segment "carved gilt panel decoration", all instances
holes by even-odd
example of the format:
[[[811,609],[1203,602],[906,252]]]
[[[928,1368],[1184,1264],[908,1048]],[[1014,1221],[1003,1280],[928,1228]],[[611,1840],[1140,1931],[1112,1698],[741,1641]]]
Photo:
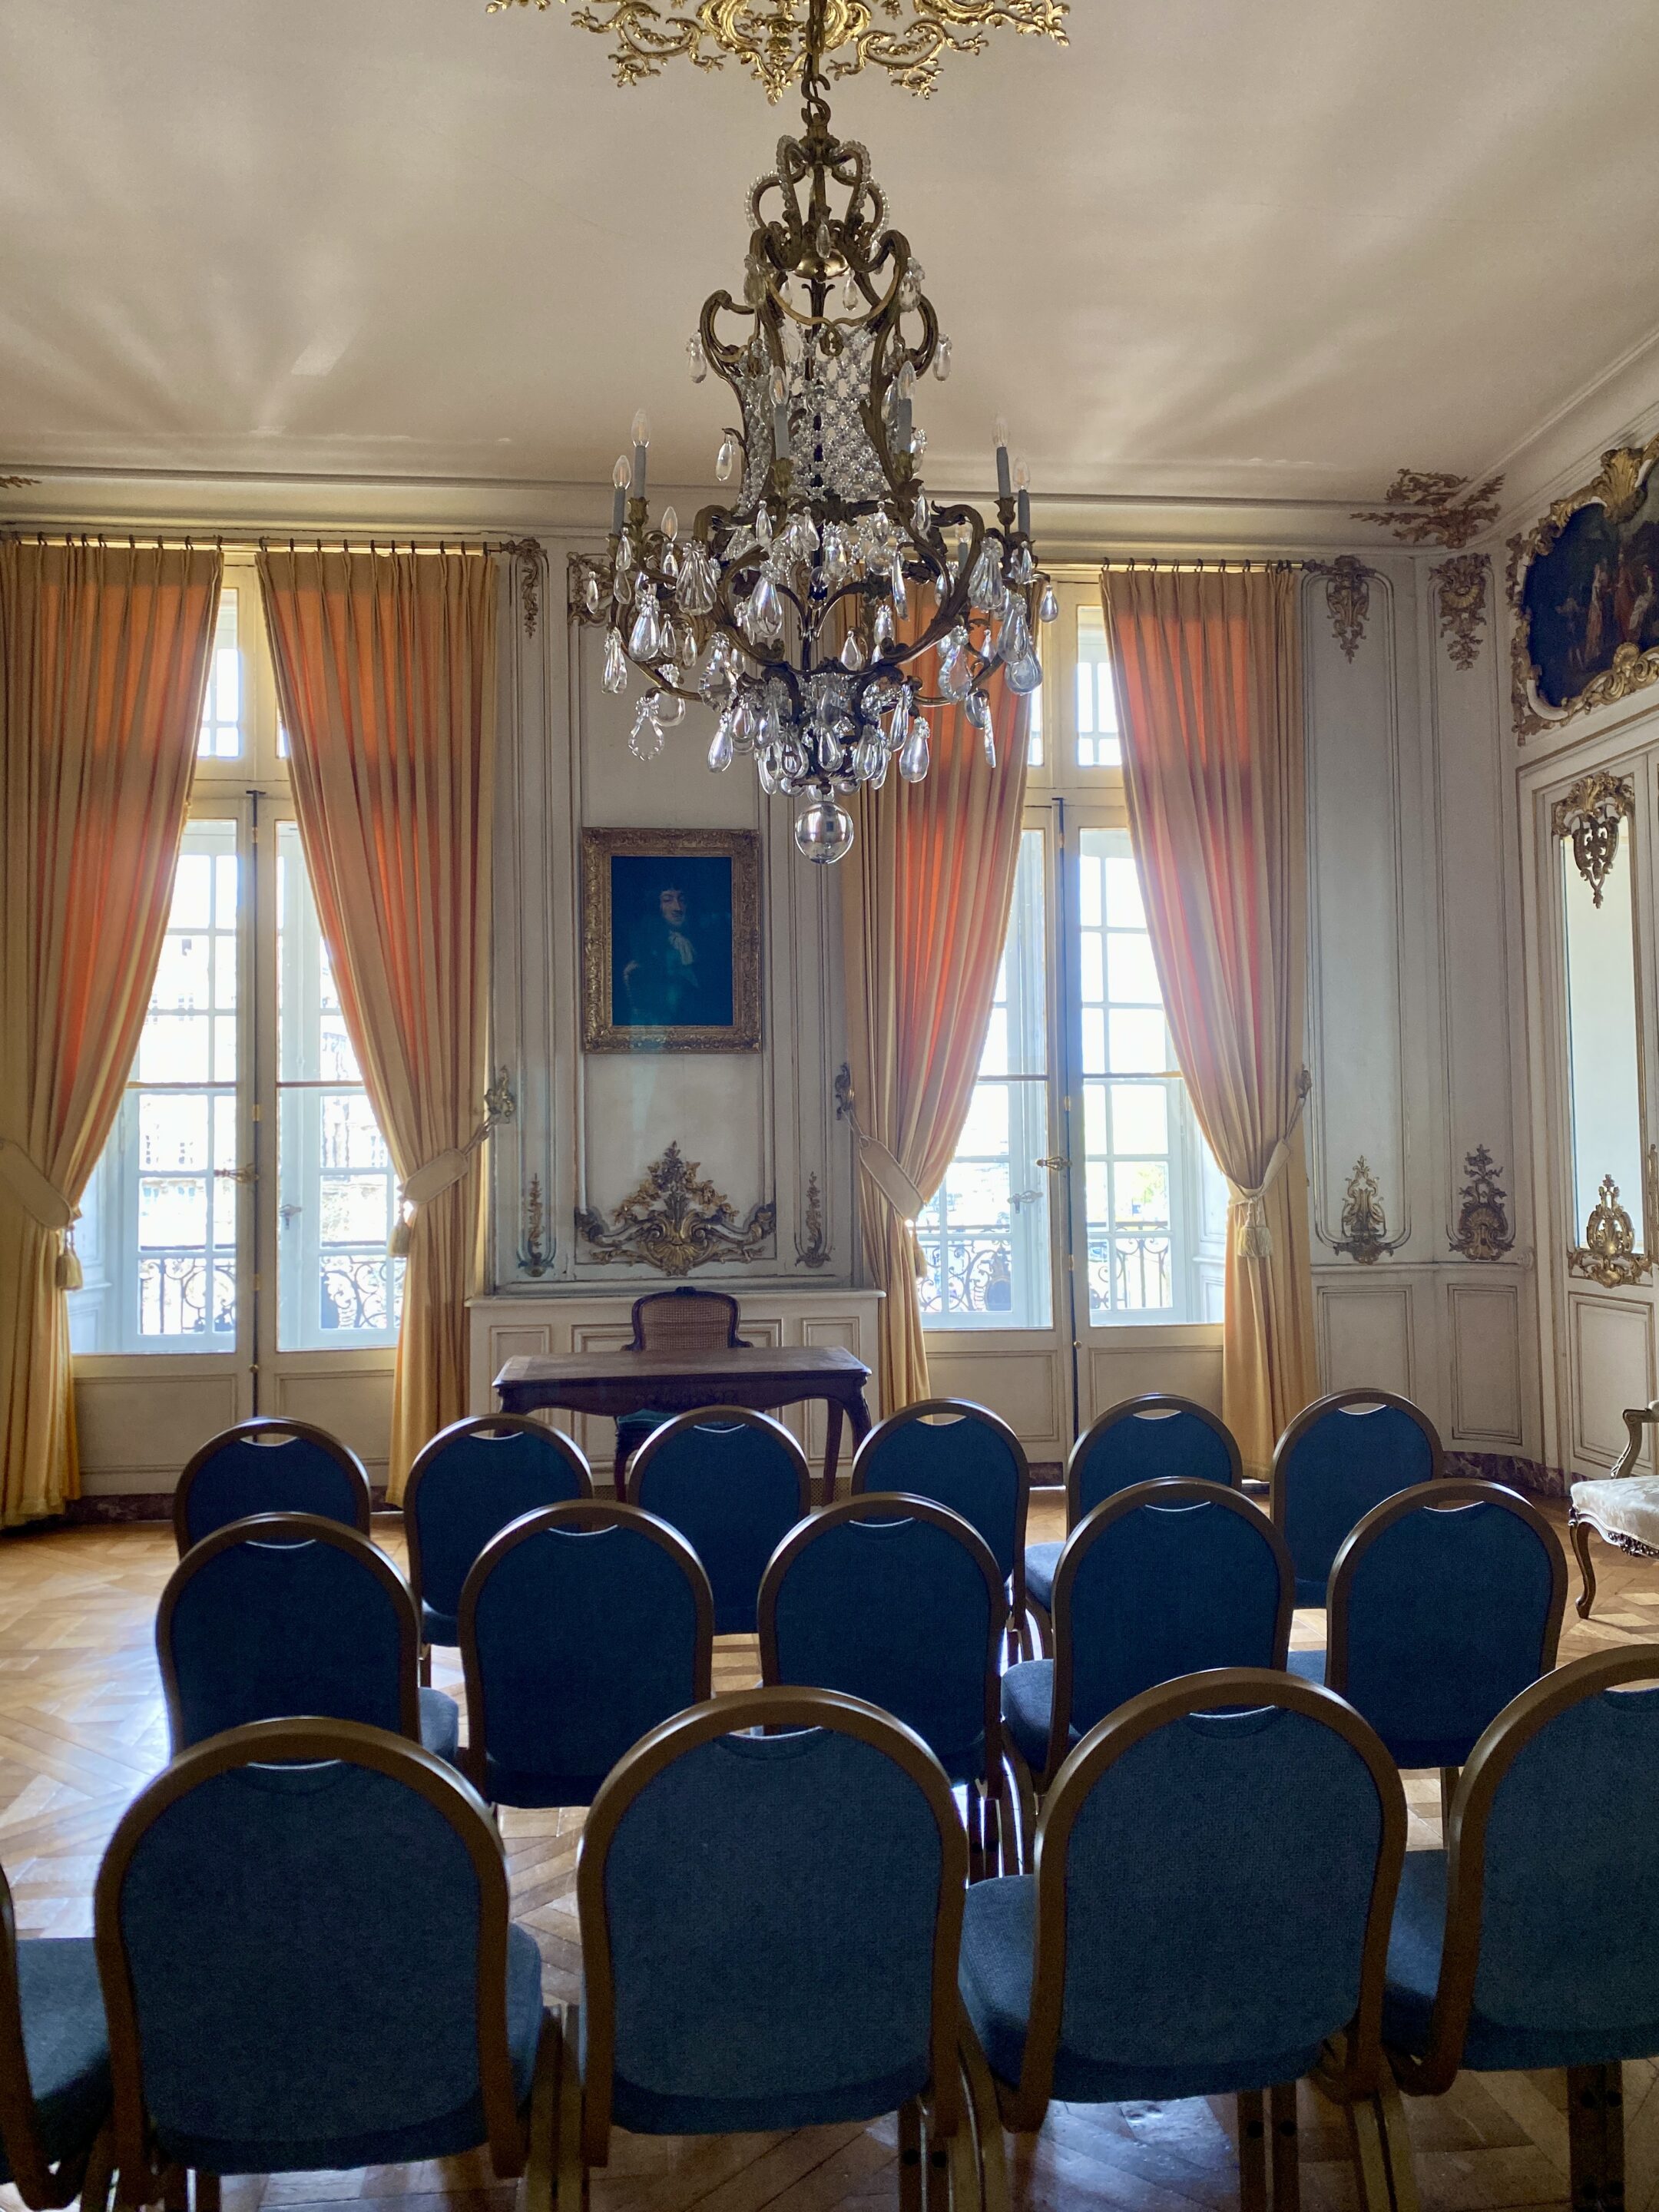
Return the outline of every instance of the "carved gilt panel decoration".
[[[1574,863],[1590,889],[1594,905],[1599,908],[1616,859],[1622,820],[1634,817],[1635,792],[1632,780],[1599,770],[1583,777],[1553,806],[1551,828],[1558,839],[1570,838]]]
[[[1448,472],[1401,470],[1383,495],[1384,509],[1358,512],[1352,519],[1383,526],[1406,545],[1441,544],[1455,550],[1466,545],[1496,520],[1504,477],[1498,474],[1477,485],[1473,480]]]
[[[1488,562],[1483,554],[1460,554],[1430,570],[1437,603],[1440,634],[1454,667],[1466,672],[1474,665],[1480,653],[1488,615]]]
[[[1389,1240],[1386,1215],[1377,1180],[1364,1156],[1359,1157],[1346,1187],[1341,1223],[1342,1237],[1334,1243],[1333,1249],[1347,1255],[1359,1265],[1370,1265],[1399,1248],[1398,1243]]]
[[[1308,573],[1326,579],[1326,602],[1334,636],[1346,659],[1352,662],[1365,635],[1370,610],[1370,586],[1373,572],[1354,556],[1344,554],[1331,562],[1308,562]]]
[[[832,1255],[827,1237],[826,1224],[819,1182],[816,1172],[810,1172],[807,1179],[805,1210],[805,1237],[798,1237],[796,1241],[797,1263],[810,1270],[818,1270],[829,1264]]]
[[[775,1207],[770,1203],[757,1204],[740,1223],[729,1200],[698,1172],[699,1163],[684,1159],[677,1142],[671,1142],[660,1158],[650,1164],[638,1186],[615,1211],[609,1223],[592,1210],[578,1209],[575,1217],[577,1229],[590,1248],[589,1256],[600,1263],[645,1263],[672,1277],[682,1277],[709,1261],[756,1258],[775,1230]]]
[[[1569,1272],[1575,1276],[1594,1280],[1606,1288],[1626,1285],[1646,1279],[1651,1273],[1651,1260],[1636,1249],[1636,1233],[1632,1217],[1620,1202],[1620,1189],[1610,1175],[1601,1180],[1598,1202],[1587,1218],[1583,1246],[1572,1249],[1568,1256]]]
[[[1497,1261],[1512,1249],[1515,1239],[1506,1206],[1506,1194],[1498,1180],[1500,1172],[1484,1143],[1465,1156],[1464,1171],[1468,1180],[1460,1192],[1456,1226],[1450,1238],[1451,1248],[1469,1261],[1486,1262]]]

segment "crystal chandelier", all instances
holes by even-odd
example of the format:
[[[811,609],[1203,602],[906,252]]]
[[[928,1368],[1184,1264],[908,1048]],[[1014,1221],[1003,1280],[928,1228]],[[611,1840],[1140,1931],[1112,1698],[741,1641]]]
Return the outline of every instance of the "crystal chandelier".
[[[948,376],[951,356],[906,238],[887,226],[887,204],[862,145],[832,136],[824,68],[825,9],[836,0],[811,0],[800,63],[805,131],[779,142],[775,167],[748,195],[750,239],[740,301],[720,290],[708,299],[688,350],[696,382],[713,368],[735,394],[741,422],[726,432],[714,470],[731,501],[704,507],[684,533],[672,507],[653,525],[647,497],[649,422],[635,417],[632,458],[617,463],[611,529],[604,556],[573,562],[572,611],[605,629],[602,683],[618,696],[643,678],[632,721],[632,750],[650,759],[696,699],[716,713],[710,769],[752,758],[763,791],[797,801],[795,842],[807,858],[830,864],[850,849],[854,827],[842,799],[889,776],[919,782],[929,769],[930,709],[963,710],[996,764],[988,685],[994,676],[1021,695],[1042,682],[1032,623],[1054,619],[1054,592],[1032,555],[1027,475],[1011,466],[1006,426],[995,427],[998,498],[994,524],[969,505],[935,505],[918,471],[927,438],[914,419],[918,380]]]

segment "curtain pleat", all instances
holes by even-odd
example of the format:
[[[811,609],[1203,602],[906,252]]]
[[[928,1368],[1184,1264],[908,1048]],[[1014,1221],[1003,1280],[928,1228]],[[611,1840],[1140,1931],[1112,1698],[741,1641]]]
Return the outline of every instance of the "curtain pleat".
[[[1199,1124],[1232,1190],[1226,1261],[1223,1370],[1224,1416],[1237,1438],[1248,1474],[1267,1475],[1277,1436],[1318,1390],[1302,1132],[1306,881],[1304,749],[1297,578],[1288,570],[1135,569],[1103,573],[1103,599],[1123,733],[1126,796],[1152,944],[1175,1045]]]
[[[874,1283],[885,1293],[878,1327],[880,1401],[889,1413],[930,1395],[916,1266],[913,1200],[931,1200],[949,1168],[969,1106],[991,1011],[1018,865],[1025,786],[1028,702],[997,682],[990,693],[999,765],[987,764],[982,738],[959,707],[931,708],[932,763],[926,780],[912,787],[892,775],[880,793],[863,790],[854,803],[858,836],[842,871],[849,1060],[860,1150],[860,1205],[865,1258]]]
[[[222,562],[216,549],[0,544],[0,1524],[56,1514],[79,1492],[65,1285],[65,1232],[112,1127],[136,1052],[162,948],[210,669]]]
[[[413,1455],[436,1430],[467,1411],[467,1297],[477,1284],[482,1257],[483,1183],[476,1146],[488,1076],[490,836],[495,708],[497,579],[494,561],[481,553],[403,554],[299,550],[264,551],[258,562],[301,837],[349,1036],[400,1182],[423,1192],[410,1223],[395,1376],[388,1495],[398,1501]]]

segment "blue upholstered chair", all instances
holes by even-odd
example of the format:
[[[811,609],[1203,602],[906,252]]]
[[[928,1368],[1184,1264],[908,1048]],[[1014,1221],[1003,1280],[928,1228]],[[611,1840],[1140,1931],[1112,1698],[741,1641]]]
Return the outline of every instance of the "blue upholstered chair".
[[[1455,1769],[1464,1764],[1481,1734],[1515,1696],[1553,1667],[1566,1596],[1566,1559],[1555,1533],[1536,1508],[1510,1489],[1480,1481],[1443,1478],[1388,1498],[1362,1518],[1339,1551],[1328,1581],[1328,1650],[1291,1653],[1291,1671],[1326,1682],[1366,1717],[1401,1767]]]
[[[900,2113],[901,2203],[920,2212],[923,2127],[936,2161],[954,2169],[963,2207],[977,2185],[957,2064],[958,2009],[954,1979],[966,1873],[966,1841],[945,1773],[918,1737],[876,1708],[828,1692],[775,1687],[713,1699],[656,1729],[619,1765],[596,1798],[585,1826],[576,1879],[585,1979],[584,2016],[568,2008],[563,2026],[563,2076],[580,2101],[575,2126],[567,2089],[560,2157],[560,2206],[580,2203],[584,2167],[605,2165],[612,2121],[636,2133],[686,2135],[781,2130]]]
[[[118,1825],[98,1875],[95,1943],[110,2025],[117,2153],[125,2191],[170,2163],[210,2176],[346,2169],[451,2157],[487,2144],[498,2177],[527,2172],[530,2205],[550,2207],[556,2043],[544,2027],[539,1953],[531,1935],[511,1923],[503,1848],[488,1811],[459,1774],[415,1746],[379,1729],[333,1721],[291,1720],[237,1729],[185,1752],[143,1791]]]
[[[429,1647],[459,1644],[458,1620],[462,1587],[474,1562],[494,1535],[524,1514],[592,1495],[592,1476],[586,1457],[570,1439],[530,1417],[495,1414],[453,1422],[423,1447],[410,1468],[402,1502],[408,1541],[410,1584],[420,1614],[424,1679],[429,1679]]]
[[[1441,1476],[1443,1455],[1438,1434],[1426,1415],[1407,1400],[1376,1389],[1352,1389],[1329,1395],[1314,1402],[1292,1421],[1276,1446],[1271,1478],[1271,1515],[1289,1545],[1296,1566],[1296,1605],[1323,1607],[1329,1573],[1337,1553],[1351,1530],[1373,1507],[1399,1492]]]
[[[763,1680],[840,1692],[888,1711],[922,1738],[955,1784],[966,1788],[971,1873],[983,1872],[988,1855],[996,1857],[997,1811],[1004,1790],[999,1665],[1006,1601],[996,1563],[983,1540],[959,1516],[932,1502],[900,1494],[855,1497],[830,1505],[793,1530],[773,1556],[760,1589],[758,1622]]]
[[[628,1472],[628,1501],[667,1522],[686,1537],[704,1568],[714,1593],[715,1634],[755,1632],[759,1585],[767,1565],[783,1536],[810,1511],[810,1470],[804,1452],[791,1433],[769,1415],[736,1407],[716,1407],[683,1413],[658,1428],[633,1460]]]
[[[365,1537],[319,1515],[261,1514],[216,1530],[185,1553],[164,1588],[155,1620],[157,1650],[173,1753],[222,1731],[260,1721],[310,1716],[359,1723],[403,1735],[447,1759],[456,1756],[459,1714],[453,1698],[418,1684],[416,1618],[411,1596],[393,1564]]]
[[[468,1768],[477,1786],[493,1802],[540,1807],[586,1806],[611,1769],[651,1728],[710,1695],[714,1600],[707,1576],[685,1537],[654,1516],[627,1505],[579,1500],[516,1519],[483,1547],[460,1594],[459,1623],[468,1709]]]
[[[89,1938],[17,1938],[10,1889],[0,1870],[0,2184],[10,2183],[33,2212],[53,2212],[80,2197],[86,2212],[105,2212],[112,2170],[111,2092],[107,2037],[94,1947]]]
[[[240,1423],[210,1439],[187,1462],[174,1493],[173,1523],[179,1556],[217,1528],[252,1515],[270,1512],[314,1513],[368,1535],[371,1525],[371,1493],[366,1472],[356,1455],[325,1431],[306,1424],[263,1418]]]
[[[1152,1392],[1124,1400],[1108,1409],[1073,1443],[1065,1470],[1067,1534],[1098,1504],[1124,1489],[1156,1479],[1196,1479],[1237,1488],[1243,1480],[1242,1455],[1225,1423],[1205,1407],[1179,1395]],[[1026,1596],[1041,1626],[1051,1613],[1054,1578],[1064,1545],[1047,1540],[1025,1548]]]
[[[960,1515],[989,1547],[1010,1595],[1010,1656],[1027,1634],[1024,1559],[1030,1475],[1025,1453],[1011,1427],[991,1411],[966,1401],[936,1399],[911,1404],[877,1425],[858,1446],[850,1478],[851,1495],[898,1492],[929,1499]]]
[[[1480,2071],[1566,2068],[1571,2203],[1613,2209],[1624,2202],[1620,2061],[1659,2053],[1659,1689],[1620,1686],[1659,1679],[1659,1644],[1600,1651],[1549,1673],[1518,1695],[1484,1734],[1465,1765],[1452,1802],[1447,1850],[1408,1854],[1394,1920],[1382,2016],[1384,2040],[1402,2087],[1421,2096],[1446,2091],[1462,2066]]]
[[[1265,1512],[1243,1493],[1205,1479],[1146,1481],[1111,1496],[1089,1513],[1066,1544],[1054,1589],[1055,1656],[1014,1666],[1002,1678],[1003,1716],[1009,1740],[1039,1792],[1048,1788],[1073,1746],[1109,1713],[1156,1685],[1212,1668],[1282,1668],[1292,1621],[1294,1575],[1287,1547]]]
[[[998,2117],[1022,2133],[1040,2127],[1051,2099],[1086,2103],[1236,2094],[1239,2103],[1243,2203],[1264,2203],[1262,2091],[1271,2091],[1276,2203],[1296,2204],[1295,2081],[1317,2067],[1326,2091],[1357,2106],[1356,2125],[1369,2132],[1380,2063],[1378,2033],[1388,1928],[1405,1844],[1406,1809],[1399,1776],[1368,1725],[1333,1694],[1285,1674],[1251,1668],[1192,1676],[1143,1693],[1094,1728],[1065,1763],[1040,1816],[1036,1873],[975,1884],[966,1894],[959,1987],[981,2055],[968,2044],[982,2146],[1000,2158]],[[1341,2059],[1326,2045],[1343,2036]]]

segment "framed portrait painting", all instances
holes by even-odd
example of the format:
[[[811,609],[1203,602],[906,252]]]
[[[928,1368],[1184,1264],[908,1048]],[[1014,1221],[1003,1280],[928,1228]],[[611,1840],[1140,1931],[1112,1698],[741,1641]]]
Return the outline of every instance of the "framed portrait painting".
[[[583,1042],[589,1052],[665,1051],[727,1052],[757,1050],[760,1043],[759,839],[747,830],[585,830],[582,837]]]
[[[1510,541],[1510,589],[1516,611],[1512,698],[1517,735],[1524,737],[1659,681],[1659,437],[1643,447],[1610,448],[1594,482],[1555,504],[1530,534]]]

